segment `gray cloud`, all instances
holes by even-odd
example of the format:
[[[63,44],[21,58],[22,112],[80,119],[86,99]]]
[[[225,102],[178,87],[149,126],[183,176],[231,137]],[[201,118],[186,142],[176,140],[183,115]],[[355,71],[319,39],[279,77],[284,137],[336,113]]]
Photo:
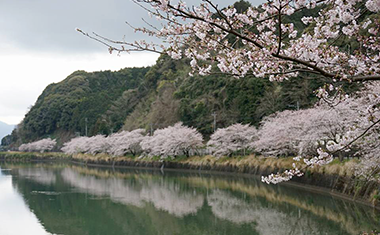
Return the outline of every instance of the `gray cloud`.
[[[146,12],[130,0],[67,0],[63,1],[59,0],[0,0],[0,33],[3,37],[0,40],[0,47],[3,48],[7,46],[6,44],[11,44],[20,49],[44,52],[45,51],[53,51],[61,53],[76,53],[104,51],[104,47],[94,41],[92,41],[76,32],[74,28],[79,28],[87,32],[95,32],[113,39],[122,39],[124,35],[128,41],[139,40],[143,36],[135,33],[125,23],[126,20],[133,25],[142,26],[142,17],[148,18]],[[221,1],[217,1],[221,6],[225,6],[234,2],[233,0],[225,0]],[[187,5],[194,4],[199,4],[200,0],[189,0]],[[255,4],[256,0],[251,2]]]
[[[104,50],[104,47],[80,35],[75,29],[77,27],[89,31],[94,31],[113,38],[121,38],[126,33],[128,37],[132,38],[136,36],[124,23],[125,20],[129,20],[135,23],[138,16],[145,13],[130,1],[120,0],[110,0],[106,1],[94,0],[68,0],[64,1],[54,0],[12,0],[10,1],[1,1],[0,8],[1,21],[0,22],[0,32],[3,38],[22,49],[42,51],[59,51],[71,53],[86,51],[88,52],[95,51]]]

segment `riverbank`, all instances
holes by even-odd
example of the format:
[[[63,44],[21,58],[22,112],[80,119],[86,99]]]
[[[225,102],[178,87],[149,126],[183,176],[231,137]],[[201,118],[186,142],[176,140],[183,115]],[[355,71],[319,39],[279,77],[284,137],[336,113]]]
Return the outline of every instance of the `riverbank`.
[[[65,161],[89,165],[98,165],[116,167],[149,168],[171,170],[186,170],[208,172],[222,172],[235,174],[256,175],[265,175],[291,168],[293,162],[293,158],[267,158],[254,156],[228,157],[216,158],[211,156],[199,157],[196,156],[188,158],[184,157],[166,161],[160,161],[159,158],[145,158],[139,159],[135,157],[112,157],[105,154],[101,154],[94,156],[86,154],[67,155],[62,153],[31,153],[9,152],[0,152],[0,160],[7,161]],[[304,176],[294,178],[289,184],[327,193],[361,202],[380,209],[380,184],[376,182],[367,181],[357,178],[353,175],[353,169],[358,161],[354,159],[341,162],[336,160],[326,166],[313,168],[306,171]]]

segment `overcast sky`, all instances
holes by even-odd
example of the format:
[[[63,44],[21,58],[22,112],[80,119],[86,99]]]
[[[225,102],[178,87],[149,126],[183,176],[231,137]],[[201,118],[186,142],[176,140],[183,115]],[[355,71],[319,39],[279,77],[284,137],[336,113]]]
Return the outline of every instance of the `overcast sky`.
[[[125,67],[146,66],[154,64],[157,58],[156,54],[144,52],[139,53],[116,55],[110,55],[105,47],[96,42],[89,39],[76,32],[75,27],[87,32],[95,32],[113,39],[121,39],[125,36],[127,41],[143,39],[141,34],[136,34],[125,24],[125,20],[133,25],[142,26],[142,17],[147,18],[147,13],[129,0],[0,0],[0,120],[9,124],[18,124],[23,118],[29,106],[33,105],[47,84],[59,82],[76,70],[96,71],[103,70],[118,70]],[[236,1],[232,0],[220,0],[216,2],[221,6],[226,6]],[[199,3],[201,0],[190,0],[186,3]],[[256,4],[262,0],[250,1]]]

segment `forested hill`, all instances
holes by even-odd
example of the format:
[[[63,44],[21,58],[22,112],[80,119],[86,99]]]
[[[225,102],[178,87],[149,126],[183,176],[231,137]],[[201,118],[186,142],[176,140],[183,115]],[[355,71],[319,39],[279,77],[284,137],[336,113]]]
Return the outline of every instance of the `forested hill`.
[[[114,72],[108,71],[89,73],[82,71],[77,71],[68,76],[66,79],[58,83],[48,85],[31,108],[19,126],[18,130],[13,132],[11,141],[20,143],[38,139],[45,136],[59,137],[66,139],[76,134],[85,135],[86,120],[87,120],[88,134],[91,134],[103,131],[102,120],[102,115],[110,108],[111,104],[121,96],[125,91],[137,88],[140,84],[149,68],[129,68]],[[115,128],[123,126],[123,119],[115,120]]]
[[[214,116],[216,116],[217,127],[224,127],[236,122],[247,123],[257,125],[263,116],[270,114],[278,110],[289,109],[296,109],[297,102],[301,108],[311,105],[314,98],[313,91],[319,84],[311,80],[295,80],[279,84],[271,83],[264,79],[249,77],[238,79],[233,77],[217,75],[189,77],[190,68],[187,61],[175,61],[166,56],[161,56],[155,65],[149,68],[127,68],[116,72],[106,71],[90,73],[83,71],[76,71],[61,82],[49,85],[39,97],[11,137],[12,145],[16,146],[23,143],[47,137],[58,138],[61,143],[76,135],[86,135],[86,125],[88,136],[99,134],[109,134],[123,129],[130,130],[138,128],[144,128],[148,130],[166,127],[180,121],[186,125],[196,127],[206,136],[212,133]]]
[[[273,83],[261,78],[247,77],[239,79],[218,73],[207,76],[189,76],[190,68],[189,63],[186,59],[174,60],[163,54],[154,66],[147,68],[127,68],[116,72],[106,71],[90,73],[79,71],[75,72],[59,83],[49,85],[43,92],[10,138],[13,146],[47,137],[58,138],[59,144],[76,135],[85,135],[87,125],[87,135],[103,134],[107,135],[122,129],[129,130],[140,128],[151,130],[168,126],[181,120],[185,125],[195,127],[206,137],[212,133],[214,117],[216,121],[217,128],[224,127],[237,122],[257,125],[263,117],[280,110],[310,107],[316,99],[313,91],[321,85],[323,81],[296,78],[280,83]],[[292,19],[287,19],[295,24],[300,33],[306,28],[301,22],[302,13],[292,14]],[[241,1],[235,4],[240,12],[247,8],[247,2]],[[342,44],[348,44],[342,40]]]

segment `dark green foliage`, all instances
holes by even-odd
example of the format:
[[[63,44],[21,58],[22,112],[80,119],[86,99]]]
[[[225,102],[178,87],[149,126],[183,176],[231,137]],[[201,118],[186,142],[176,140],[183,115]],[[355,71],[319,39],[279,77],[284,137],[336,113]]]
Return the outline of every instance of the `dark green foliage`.
[[[1,139],[0,150],[1,151],[5,151],[6,149],[5,145],[6,146],[9,146],[12,142],[12,136],[10,135],[8,135],[6,136]]]
[[[243,0],[242,0],[235,2],[233,5],[235,9],[236,9],[238,13],[242,13],[246,11],[251,5],[252,4],[248,2]]]
[[[49,85],[43,92],[35,104],[26,115],[19,129],[18,137],[24,142],[41,138],[43,136],[52,135],[58,130],[62,130],[73,133],[78,132],[83,136],[85,133],[85,121],[87,117],[88,134],[91,135],[99,133],[108,134],[112,128],[116,129],[120,129],[120,120],[115,120],[115,124],[111,123],[106,124],[102,122],[101,115],[109,109],[113,101],[117,100],[126,90],[136,88],[144,77],[149,68],[128,68],[116,72],[106,71],[91,73],[80,71],[75,72],[59,83]],[[119,117],[121,120],[127,116]]]
[[[174,96],[181,100],[180,105],[180,116],[184,124],[195,127],[204,134],[211,134],[213,130],[213,117],[212,115],[215,111],[216,117],[217,127],[225,127],[236,122],[257,124],[259,120],[255,113],[258,106],[260,98],[263,97],[265,80],[249,77],[241,79],[225,76],[214,76],[196,77],[190,77],[183,82]]]

